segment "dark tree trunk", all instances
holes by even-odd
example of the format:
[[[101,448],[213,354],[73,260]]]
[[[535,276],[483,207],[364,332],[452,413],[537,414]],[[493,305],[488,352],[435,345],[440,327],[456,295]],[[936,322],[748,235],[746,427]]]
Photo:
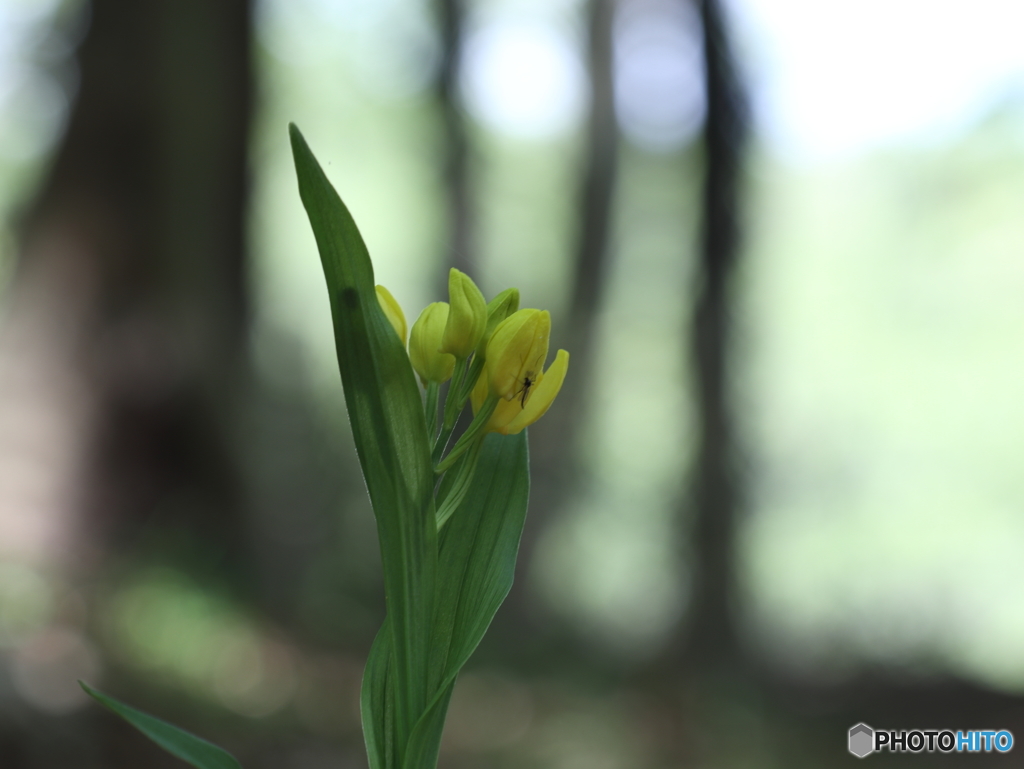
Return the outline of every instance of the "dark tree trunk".
[[[577,370],[569,387],[579,388],[590,368],[594,345],[594,326],[604,296],[609,263],[613,197],[615,188],[619,137],[614,103],[613,36],[615,0],[592,0],[589,9],[588,48],[588,67],[591,83],[591,102],[580,194],[579,221],[568,326],[565,342],[572,355]],[[570,398],[570,404],[578,402],[579,398]]]
[[[555,342],[570,351],[571,359],[570,372],[565,381],[557,405],[534,429],[539,439],[530,442],[533,448],[536,493],[531,507],[538,513],[527,524],[527,544],[531,544],[544,514],[557,508],[570,489],[575,475],[574,445],[585,405],[595,346],[595,328],[604,295],[611,253],[610,244],[613,199],[616,181],[619,135],[615,111],[612,37],[616,0],[590,0],[588,25],[588,69],[591,85],[591,99],[579,192],[578,224],[574,257],[572,289],[567,323],[562,331],[555,327]],[[521,558],[520,563],[526,565],[529,558]]]
[[[736,453],[729,396],[731,324],[730,283],[740,252],[742,160],[748,133],[746,104],[719,0],[701,0],[707,109],[703,135],[705,170],[697,294],[692,325],[691,354],[694,362],[698,441],[692,493],[693,528],[690,545],[695,565],[686,655],[698,665],[732,658],[736,650],[735,626],[732,613],[736,522],[742,503],[736,471]]]
[[[75,275],[49,284],[77,310],[65,320],[76,329],[72,355],[84,371],[95,402],[94,432],[84,490],[86,508],[106,521],[108,534],[128,535],[158,510],[166,510],[175,524],[195,525],[224,542],[239,540],[234,530],[235,494],[226,426],[247,324],[245,229],[248,131],[251,107],[249,0],[93,0],[88,32],[78,52],[80,87],[63,140],[37,199],[23,221],[20,277],[31,284],[38,275]]]
[[[448,230],[445,259],[441,276],[442,295],[447,295],[448,268],[453,267],[472,275],[476,266],[473,232],[470,169],[470,154],[465,117],[461,108],[458,89],[463,40],[463,31],[465,10],[463,0],[436,0],[442,52],[437,84],[437,96],[442,122],[442,139],[443,177]]]
[[[88,30],[77,52],[79,86],[64,135],[36,197],[21,220],[19,262],[0,339],[0,366],[5,374],[0,405],[0,505],[49,533],[25,544],[24,556],[45,571],[79,583],[107,548],[130,543],[134,555],[145,551],[138,539],[170,527],[191,532],[191,541],[202,543],[209,560],[241,564],[239,519],[241,504],[230,427],[239,389],[247,324],[245,222],[248,183],[247,146],[252,94],[249,0],[93,0]],[[101,763],[91,708],[68,718],[44,717],[26,709],[14,736],[1,735],[4,768],[91,767]],[[11,478],[27,491],[12,497]],[[149,760],[131,756],[125,763],[138,766]],[[146,545],[162,544],[167,538],[150,538]]]

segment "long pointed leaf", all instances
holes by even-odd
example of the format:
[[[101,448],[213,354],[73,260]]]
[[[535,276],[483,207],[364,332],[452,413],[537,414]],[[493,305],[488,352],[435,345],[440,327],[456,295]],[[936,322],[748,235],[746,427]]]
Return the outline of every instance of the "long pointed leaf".
[[[442,531],[431,652],[431,681],[434,697],[412,734],[402,769],[429,769],[435,766],[444,718],[456,677],[481,640],[512,585],[517,554],[528,505],[529,481],[527,438],[525,432],[515,436],[490,435],[485,439],[472,484],[463,502]]]
[[[526,431],[514,436],[489,435],[485,440],[474,479],[465,499],[444,530],[440,545],[439,564],[432,653],[435,670],[443,655],[442,683],[452,680],[477,647],[513,583],[515,564],[527,510],[529,493],[529,462]]]
[[[301,198],[309,216],[323,264],[330,299],[339,365],[354,439],[378,524],[392,645],[397,749],[401,752],[416,721],[425,710],[429,696],[427,669],[437,552],[433,499],[434,477],[421,398],[405,351],[378,304],[369,254],[354,222],[295,125],[289,126]]]
[[[164,750],[198,769],[242,769],[237,760],[225,750],[181,729],[131,707],[115,699],[92,688],[80,681],[79,683],[86,693],[136,728]]]
[[[409,742],[403,769],[436,769],[437,761],[444,725],[449,704],[456,682],[453,680],[437,693],[426,712],[417,723]]]
[[[392,649],[390,629],[386,618],[372,645],[363,674],[360,705],[364,736],[370,769],[393,769],[395,763],[394,750],[393,695],[390,688],[394,683],[390,676]]]

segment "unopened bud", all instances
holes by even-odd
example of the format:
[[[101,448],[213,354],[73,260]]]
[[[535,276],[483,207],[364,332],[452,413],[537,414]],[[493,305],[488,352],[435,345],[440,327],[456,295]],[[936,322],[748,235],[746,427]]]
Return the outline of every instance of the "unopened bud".
[[[451,378],[455,363],[455,356],[440,351],[441,342],[449,316],[449,304],[442,302],[435,302],[426,307],[412,327],[409,344],[409,356],[414,369],[424,383],[431,381],[441,383]]]
[[[451,354],[458,358],[466,358],[475,351],[484,333],[487,323],[487,306],[481,292],[469,276],[456,269],[452,268],[449,275],[450,308],[440,348],[443,352]]]

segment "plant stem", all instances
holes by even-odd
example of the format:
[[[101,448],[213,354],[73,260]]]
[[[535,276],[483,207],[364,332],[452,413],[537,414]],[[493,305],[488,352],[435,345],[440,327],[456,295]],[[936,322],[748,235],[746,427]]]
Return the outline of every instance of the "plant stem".
[[[436,435],[438,427],[437,423],[439,394],[439,383],[432,381],[428,381],[425,394],[425,414],[428,433],[428,439],[432,441]]]
[[[460,437],[446,457],[435,468],[435,473],[442,473],[449,469],[460,455],[471,445],[473,441],[482,431],[488,422],[496,407],[499,397],[490,393],[473,420],[473,421]]]
[[[434,444],[432,452],[432,460],[435,464],[439,461],[456,425],[458,416],[461,412],[464,400],[458,397],[466,371],[466,359],[457,359],[449,385],[445,402],[441,430]]]
[[[474,357],[459,398],[459,403],[463,404],[470,395],[476,384],[483,369],[485,361],[484,356],[478,353]]]
[[[461,409],[459,401],[459,395],[465,375],[467,359],[457,359],[450,382],[444,408],[443,429],[450,430],[454,427]]]
[[[466,495],[470,486],[479,458],[483,441],[483,436],[479,436],[473,443],[455,472],[457,473],[454,483],[448,490],[446,495],[440,499],[436,514],[436,524],[439,532],[454,512],[458,509]]]
[[[439,462],[441,457],[454,429],[454,426],[450,428],[442,428],[434,444],[431,456],[431,460],[435,465]]]

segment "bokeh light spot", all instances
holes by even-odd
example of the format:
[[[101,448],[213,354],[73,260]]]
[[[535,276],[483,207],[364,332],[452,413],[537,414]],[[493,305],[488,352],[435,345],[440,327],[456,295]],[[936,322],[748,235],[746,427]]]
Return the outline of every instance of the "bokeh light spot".
[[[668,4],[641,0],[624,4],[616,20],[615,33],[615,73],[616,107],[623,132],[635,144],[650,151],[663,152],[677,149],[693,137],[703,121],[704,103],[699,19],[690,3]]]
[[[469,35],[465,51],[462,86],[467,107],[476,119],[497,132],[523,139],[549,139],[568,132],[579,123],[585,104],[585,78],[577,49],[568,35],[551,23],[527,20],[496,19],[483,25]]]

